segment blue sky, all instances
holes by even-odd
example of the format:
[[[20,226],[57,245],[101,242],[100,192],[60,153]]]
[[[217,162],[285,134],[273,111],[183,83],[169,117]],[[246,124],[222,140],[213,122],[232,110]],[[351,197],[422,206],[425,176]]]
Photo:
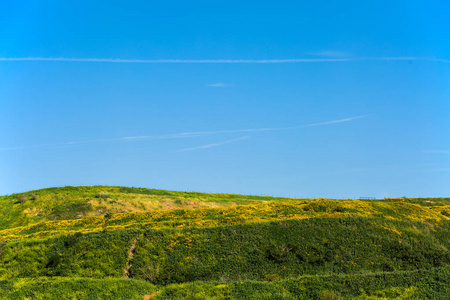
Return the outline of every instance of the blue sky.
[[[112,1],[0,1],[0,195],[47,187],[71,185],[122,185],[175,190],[303,197],[355,198],[359,197],[450,196],[450,49],[448,13],[450,5],[447,1]]]

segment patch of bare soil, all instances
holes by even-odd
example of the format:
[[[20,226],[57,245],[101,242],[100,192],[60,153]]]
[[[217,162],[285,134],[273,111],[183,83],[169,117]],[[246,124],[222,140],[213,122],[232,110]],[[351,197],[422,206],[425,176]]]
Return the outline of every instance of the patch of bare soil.
[[[136,245],[137,239],[133,240],[133,241],[128,253],[128,260],[126,265],[124,269],[124,277],[128,279],[130,275],[130,273],[129,272],[132,265],[131,262],[134,256],[134,251],[136,247]],[[150,299],[149,297],[148,299]],[[145,300],[145,297],[144,298]]]
[[[194,201],[189,201],[191,202],[187,202],[186,208],[200,208],[201,206],[200,204]]]
[[[24,213],[29,215],[31,216],[35,216],[39,215],[42,211],[36,208],[28,208],[23,211]]]
[[[180,207],[177,207],[174,203],[170,202],[166,202],[168,201],[164,202],[161,202],[161,204],[164,210],[165,209],[175,209]]]

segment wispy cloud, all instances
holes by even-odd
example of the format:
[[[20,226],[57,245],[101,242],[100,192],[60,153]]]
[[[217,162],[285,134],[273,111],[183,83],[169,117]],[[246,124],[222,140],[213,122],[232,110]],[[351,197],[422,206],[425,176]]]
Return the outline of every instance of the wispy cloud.
[[[190,148],[187,148],[176,151],[174,152],[180,152],[191,151],[196,150],[203,149],[220,146],[226,144],[232,143],[243,140],[247,139],[251,136],[245,136],[238,138],[221,142],[204,145]]]
[[[330,121],[318,123],[309,124],[301,126],[298,127],[298,128],[311,127],[316,126],[320,126],[334,124],[339,123],[352,121],[357,119],[361,119],[371,115],[364,115],[360,116],[354,117],[342,119]],[[296,128],[296,127],[292,127],[295,128]]]
[[[330,59],[326,58],[310,59],[307,58],[303,59],[265,59],[261,60],[249,59],[157,59],[153,60],[141,59],[131,59],[109,58],[73,58],[59,57],[55,58],[37,57],[11,57],[9,58],[0,58],[0,61],[38,61],[83,62],[96,62],[119,63],[153,63],[157,64],[162,63],[195,63],[199,64],[210,63],[220,64],[233,63],[285,63],[312,62],[346,61],[350,59]]]
[[[367,117],[368,115],[364,115],[360,116],[342,119],[323,122],[317,123],[313,123],[304,125],[288,127],[279,127],[267,128],[245,129],[230,130],[214,131],[192,132],[181,133],[172,135],[173,136],[181,137],[188,136],[192,136],[211,135],[229,133],[257,132],[266,131],[280,131],[287,130],[298,129],[317,126],[321,126],[347,122]]]
[[[210,84],[206,84],[206,86],[213,87],[228,87],[232,85],[225,83],[212,83]]]
[[[330,125],[333,124],[347,122],[366,117],[370,115],[364,115],[360,116],[342,119],[323,122],[319,123],[315,123],[297,126],[287,127],[262,128],[252,129],[225,130],[221,131],[210,131],[200,132],[182,133],[181,135],[185,134],[188,135],[192,134],[201,135],[215,134],[228,133],[254,132],[267,131],[277,131],[297,129],[318,126]]]
[[[95,143],[108,142],[117,141],[121,141],[144,140],[154,140],[169,139],[188,138],[200,136],[205,134],[201,134],[193,132],[182,133],[163,135],[155,136],[157,135],[139,136],[121,137],[117,138],[99,139],[94,140],[76,141],[57,143],[52,143],[35,145],[23,146],[14,147],[0,148],[0,151],[16,150],[36,148],[47,147],[61,147],[73,145]]]
[[[0,61],[10,62],[17,61],[38,61],[61,62],[87,62],[110,63],[135,63],[158,64],[271,64],[294,63],[316,63],[339,62],[365,61],[369,60],[388,61],[412,61],[419,60],[450,63],[450,59],[446,59],[425,57],[360,57],[358,58],[354,57],[348,58],[343,57],[323,58],[303,58],[281,59],[153,59],[132,59],[110,58],[77,58],[55,57],[0,57]]]
[[[211,131],[187,132],[180,133],[161,135],[132,136],[114,138],[79,141],[74,141],[59,143],[52,143],[35,145],[14,147],[0,148],[0,151],[16,150],[25,149],[45,147],[61,147],[80,144],[97,143],[104,142],[121,141],[144,140],[152,140],[171,139],[188,138],[221,134],[232,133],[254,132],[275,131],[291,130],[318,126],[322,126],[342,123],[364,118],[370,115],[363,115],[360,116],[323,122],[307,124],[298,126],[286,127],[261,128],[251,129],[241,129],[231,130]]]

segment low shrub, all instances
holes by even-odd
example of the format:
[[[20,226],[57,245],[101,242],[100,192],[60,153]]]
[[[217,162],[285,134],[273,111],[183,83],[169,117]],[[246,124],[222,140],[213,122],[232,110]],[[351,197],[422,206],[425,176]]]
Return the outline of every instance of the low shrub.
[[[98,192],[95,196],[97,198],[106,199],[110,197],[110,193],[108,192],[100,191],[102,192]]]
[[[277,274],[269,274],[265,276],[265,281],[271,282],[276,281],[282,280],[281,279],[281,277]]]
[[[28,198],[27,195],[23,194],[19,195],[17,198],[17,202],[15,203],[24,203],[27,199]]]
[[[343,300],[343,298],[339,292],[332,291],[328,290],[326,290],[322,292],[319,297],[319,300]]]

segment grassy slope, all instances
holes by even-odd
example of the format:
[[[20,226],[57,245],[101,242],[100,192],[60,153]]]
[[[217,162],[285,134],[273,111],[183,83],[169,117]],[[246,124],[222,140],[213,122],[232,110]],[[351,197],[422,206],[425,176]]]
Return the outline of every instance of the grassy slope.
[[[230,206],[236,205],[258,203],[262,201],[281,202],[293,201],[293,199],[272,197],[252,196],[225,194],[212,194],[189,192],[179,192],[149,189],[122,187],[97,186],[89,187],[68,187],[49,188],[5,196],[0,196],[0,230],[3,229],[33,224],[44,221],[77,219],[82,217],[103,215],[107,213],[120,213],[136,211],[145,211],[180,208],[200,208]],[[28,199],[23,203],[18,203],[18,198],[23,195]],[[109,194],[108,198],[97,197],[101,192]],[[34,201],[32,195],[36,196]]]
[[[39,291],[43,286],[65,290],[76,299],[88,298],[89,293],[105,289],[111,297],[127,299],[121,291],[130,291],[130,298],[151,294],[158,288],[158,299],[237,298],[292,299],[296,297],[332,299],[333,293],[337,297],[366,299],[371,297],[437,299],[448,292],[449,271],[450,255],[449,198],[413,199],[391,199],[375,201],[311,199],[294,199],[218,194],[188,193],[118,187],[66,187],[31,191],[25,203],[15,203],[20,195],[0,197],[0,247],[0,294],[8,294],[8,299],[21,299],[33,290]],[[122,212],[109,219],[102,216],[107,212]],[[95,197],[100,191],[110,193],[106,199]],[[39,299],[43,294],[31,294],[27,297]],[[67,278],[78,278],[73,283]]]
[[[166,209],[177,209],[228,207],[237,205],[258,204],[265,202],[294,202],[307,199],[295,199],[275,197],[252,196],[229,194],[213,194],[190,192],[180,192],[150,189],[122,187],[95,186],[91,187],[68,187],[49,188],[5,196],[0,196],[0,230],[3,229],[29,225],[44,221],[75,219],[88,216],[100,216],[109,213],[121,213],[137,211],[148,211]],[[433,198],[407,199],[386,199],[382,202],[401,202],[412,203],[432,207],[450,205],[450,198]],[[25,195],[27,199],[24,203],[17,203],[20,195]],[[102,192],[110,194],[107,198],[95,197]],[[36,199],[32,200],[32,194],[36,195]]]
[[[214,282],[198,282],[168,285],[159,292],[157,299],[289,299],[350,299],[447,299],[450,292],[450,267],[445,267],[431,269],[412,271],[383,272],[367,274],[337,275],[325,275],[303,276],[299,278],[269,282],[255,281],[237,281],[228,283]]]
[[[44,299],[53,299],[57,300],[64,299],[108,299],[112,300],[119,299],[137,299],[142,300],[144,295],[153,295],[156,289],[152,284],[139,280],[111,278],[105,279],[93,279],[70,277],[59,277],[55,278],[23,278],[6,281],[0,281],[0,300],[13,299],[31,299],[35,300]]]
[[[27,200],[23,203],[17,203],[17,195],[3,197],[0,201],[1,224],[0,229],[0,241],[65,234],[96,232],[101,231],[106,227],[110,230],[153,228],[208,227],[232,224],[261,222],[294,219],[347,217],[367,217],[397,220],[430,221],[439,223],[447,219],[450,214],[449,206],[443,205],[447,199],[432,199],[437,205],[430,205],[430,200],[403,199],[376,201],[318,199],[291,199],[235,195],[168,192],[153,190],[143,190],[148,194],[139,194],[130,200],[124,200],[136,194],[113,193],[114,190],[129,190],[129,188],[83,187],[79,190],[74,187],[51,189],[36,192],[37,200]],[[103,216],[108,212],[115,211],[132,205],[120,205],[119,201],[135,203],[146,197],[153,197],[151,201],[158,201],[168,206],[169,200],[172,208],[177,204],[182,206],[186,203],[196,203],[196,209],[179,208],[175,209],[152,209],[119,213],[106,220]],[[108,209],[93,209],[93,201],[109,203]],[[95,194],[107,190],[110,194],[108,199],[95,198]],[[130,189],[134,192],[143,192],[142,189]],[[76,192],[60,191],[73,188]],[[54,192],[49,195],[49,190]]]
[[[303,276],[299,278],[269,282],[257,281],[213,282],[197,282],[178,284],[171,284],[160,288],[158,292],[155,286],[140,280],[126,279],[95,279],[58,277],[54,278],[24,278],[5,281],[0,281],[0,299],[133,299],[143,299],[144,295],[156,295],[153,299],[240,299],[365,299],[447,299],[450,292],[450,267],[442,267],[427,270],[384,272],[368,274],[338,275],[325,275]]]

